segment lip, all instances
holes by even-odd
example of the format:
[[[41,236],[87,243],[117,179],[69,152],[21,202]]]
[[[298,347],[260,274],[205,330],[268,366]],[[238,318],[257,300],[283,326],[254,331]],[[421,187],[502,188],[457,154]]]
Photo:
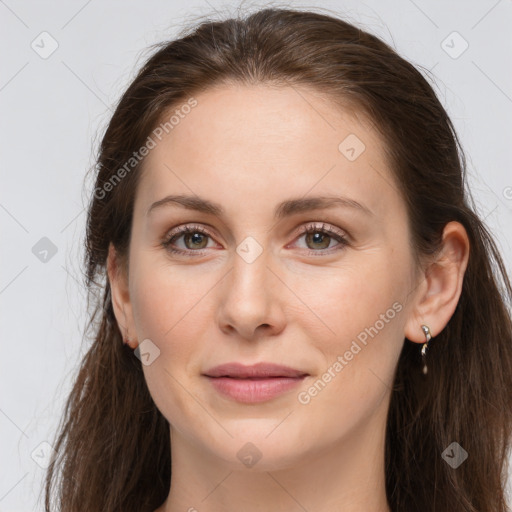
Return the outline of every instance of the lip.
[[[229,377],[241,379],[252,378],[286,377],[293,378],[299,377],[307,375],[307,372],[285,366],[272,363],[262,362],[252,365],[245,365],[235,362],[229,362],[209,369],[203,374],[209,377]]]
[[[217,366],[208,370],[203,374],[217,391],[223,395],[242,403],[258,403],[267,401],[298,386],[309,374],[306,372],[289,367],[275,364],[262,362],[254,365],[248,366],[238,363],[228,363]]]

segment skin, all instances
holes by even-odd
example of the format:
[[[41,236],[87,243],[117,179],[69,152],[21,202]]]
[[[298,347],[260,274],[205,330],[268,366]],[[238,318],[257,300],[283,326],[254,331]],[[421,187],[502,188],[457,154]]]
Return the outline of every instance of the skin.
[[[157,512],[198,511],[389,511],[385,491],[384,454],[385,424],[394,372],[405,337],[421,345],[425,340],[420,324],[429,325],[433,337],[444,328],[457,306],[470,247],[464,227],[453,221],[445,227],[442,253],[422,268],[416,268],[410,246],[405,203],[397,189],[379,137],[363,119],[341,111],[316,92],[306,88],[221,85],[195,96],[199,104],[148,154],[136,196],[128,270],[124,268],[111,245],[108,262],[114,309],[120,329],[133,348],[147,338],[161,351],[152,364],[143,366],[146,382],[156,405],[171,425],[172,478],[170,495]],[[264,361],[287,365],[310,373],[299,387],[261,404],[242,404],[219,395],[201,373],[212,367],[232,360],[248,364]],[[277,221],[272,217],[275,206],[286,199],[333,194],[350,198],[371,209],[370,215],[349,206],[303,212]],[[170,194],[194,194],[218,203],[226,210],[223,218],[171,205],[159,208],[146,215],[151,204]],[[401,308],[339,372],[331,370],[334,363],[349,350],[353,341],[398,302]],[[179,256],[168,252],[161,243],[173,228],[188,224],[201,225],[209,235],[195,240],[178,237],[173,246],[193,254]],[[309,238],[301,232],[309,222],[339,229],[348,239],[344,247],[334,238]],[[352,162],[337,147],[350,134],[356,134],[367,148]],[[264,251],[250,264],[235,250],[250,235]],[[305,405],[297,399],[330,369],[335,376]],[[251,468],[243,464],[236,453],[250,441],[263,455]]]

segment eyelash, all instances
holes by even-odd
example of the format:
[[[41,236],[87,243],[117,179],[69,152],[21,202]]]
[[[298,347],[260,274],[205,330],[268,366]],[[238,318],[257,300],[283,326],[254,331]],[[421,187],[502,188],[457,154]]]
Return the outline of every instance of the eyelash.
[[[319,224],[310,223],[298,234],[297,239],[308,234],[319,233],[330,236],[340,243],[339,245],[329,249],[321,250],[314,250],[306,249],[308,255],[317,256],[324,256],[326,253],[330,255],[333,252],[344,249],[348,244],[347,238],[338,230],[329,227],[323,222],[319,228]],[[169,252],[180,255],[188,255],[201,256],[206,249],[198,250],[186,250],[177,249],[172,246],[173,241],[188,233],[199,233],[211,238],[211,236],[205,229],[198,225],[186,225],[178,228],[167,236],[160,244]]]

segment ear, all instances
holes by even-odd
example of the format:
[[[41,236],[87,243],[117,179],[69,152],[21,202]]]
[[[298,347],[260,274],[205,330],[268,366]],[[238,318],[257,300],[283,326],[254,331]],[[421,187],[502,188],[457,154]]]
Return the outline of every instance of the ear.
[[[425,336],[421,328],[422,324],[427,325],[430,329],[433,338],[438,335],[445,327],[454,313],[459,300],[462,289],[464,274],[468,263],[470,246],[468,237],[465,228],[458,222],[453,221],[446,224],[443,232],[442,247],[437,257],[426,269],[420,277],[421,281],[415,295],[415,304],[405,326],[405,336],[411,341],[418,343],[425,343]]]
[[[122,264],[118,255],[112,243],[110,243],[107,261],[107,272],[111,290],[112,305],[119,329],[124,339],[128,341],[129,346],[133,349],[137,348],[136,332],[133,317],[128,285],[128,275],[126,265]]]

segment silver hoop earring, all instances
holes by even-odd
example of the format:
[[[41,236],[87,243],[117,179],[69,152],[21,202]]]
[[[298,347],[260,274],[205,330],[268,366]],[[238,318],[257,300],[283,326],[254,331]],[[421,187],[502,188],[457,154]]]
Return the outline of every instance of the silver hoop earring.
[[[421,349],[421,353],[423,365],[422,371],[426,376],[428,369],[427,370],[426,358],[426,353],[428,348],[428,344],[431,339],[431,333],[429,327],[425,325],[421,325],[421,327],[425,335],[426,339],[426,341],[423,345]]]

